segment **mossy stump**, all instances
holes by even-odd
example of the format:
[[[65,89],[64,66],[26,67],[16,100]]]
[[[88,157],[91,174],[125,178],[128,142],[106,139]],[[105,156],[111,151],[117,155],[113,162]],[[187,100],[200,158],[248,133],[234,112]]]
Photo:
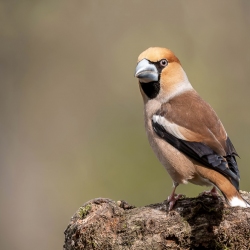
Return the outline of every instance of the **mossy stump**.
[[[250,208],[232,208],[227,206],[221,197],[217,198],[207,195],[203,195],[196,198],[182,198],[176,204],[173,210],[169,212],[166,202],[155,204],[137,208],[123,201],[113,201],[109,199],[100,198],[89,201],[79,208],[72,218],[65,232],[65,240],[64,249],[67,250],[136,250],[148,249],[152,250],[175,249],[237,249],[241,250],[250,249]],[[250,193],[244,192],[240,192],[246,200],[250,201]]]

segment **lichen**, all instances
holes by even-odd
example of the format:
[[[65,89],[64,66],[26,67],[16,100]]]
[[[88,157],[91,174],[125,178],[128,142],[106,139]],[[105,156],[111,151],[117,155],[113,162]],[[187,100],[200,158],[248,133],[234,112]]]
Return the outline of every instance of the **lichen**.
[[[83,219],[88,215],[91,210],[92,206],[89,204],[85,205],[87,206],[81,207],[80,207],[78,211],[78,215],[79,215],[81,219]]]

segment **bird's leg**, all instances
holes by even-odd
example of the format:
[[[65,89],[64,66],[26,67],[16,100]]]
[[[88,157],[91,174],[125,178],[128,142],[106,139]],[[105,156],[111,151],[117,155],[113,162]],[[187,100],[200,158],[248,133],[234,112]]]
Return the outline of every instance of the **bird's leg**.
[[[219,192],[218,194],[216,187],[214,185],[213,188],[209,191],[205,191],[200,194],[203,195],[212,195],[212,196],[217,198],[219,196]]]
[[[179,183],[174,182],[173,185],[174,183],[174,187],[172,192],[168,198],[167,201],[169,204],[169,211],[172,210],[177,200],[183,196],[180,194],[179,195],[175,194],[175,191],[177,187],[179,184]]]

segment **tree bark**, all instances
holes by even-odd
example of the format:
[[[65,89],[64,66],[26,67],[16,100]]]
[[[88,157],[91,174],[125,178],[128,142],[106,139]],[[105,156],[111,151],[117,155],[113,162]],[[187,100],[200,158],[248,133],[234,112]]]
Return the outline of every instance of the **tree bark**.
[[[143,207],[136,208],[123,201],[116,202],[109,199],[100,198],[89,201],[79,208],[72,218],[65,232],[65,240],[64,249],[67,250],[127,250],[135,250],[148,249],[152,250],[175,249],[237,249],[241,250],[250,249],[250,208],[228,207],[222,197],[217,198],[207,195],[202,195],[197,198],[183,198],[177,201],[176,205],[172,211],[168,211],[168,206],[166,202],[154,204]],[[246,192],[240,192],[246,200],[250,201],[250,193]]]

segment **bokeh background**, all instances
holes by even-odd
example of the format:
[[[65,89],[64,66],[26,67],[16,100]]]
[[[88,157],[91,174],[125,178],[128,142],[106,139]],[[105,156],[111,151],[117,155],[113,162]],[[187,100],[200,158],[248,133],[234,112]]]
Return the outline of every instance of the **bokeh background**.
[[[41,1],[15,0],[11,1],[0,1],[0,81],[0,155],[0,249],[27,250],[62,249],[64,238],[63,233],[71,216],[84,202],[97,197],[106,197],[116,200],[122,199],[137,206],[163,201],[172,190],[172,183],[167,173],[155,157],[148,144],[143,125],[143,106],[134,72],[138,55],[149,46],[161,46],[171,48],[179,58],[192,84],[205,100],[209,102],[217,112],[240,155],[239,164],[242,178],[241,189],[250,190],[249,176],[250,120],[249,110],[250,104],[250,0],[169,1],[85,0],[45,0]],[[196,196],[204,189],[190,184],[178,187],[178,192],[191,196]]]

